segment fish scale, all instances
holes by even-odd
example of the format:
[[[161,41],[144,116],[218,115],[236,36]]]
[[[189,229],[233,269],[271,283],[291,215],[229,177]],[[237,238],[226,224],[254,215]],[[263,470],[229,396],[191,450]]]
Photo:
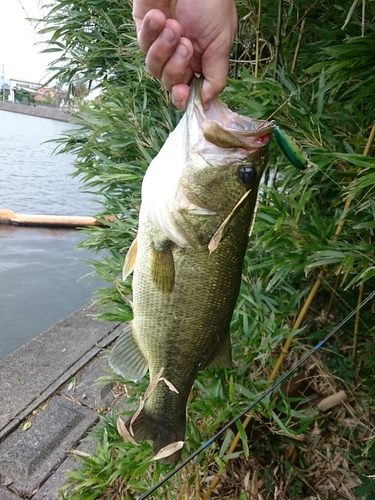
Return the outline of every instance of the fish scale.
[[[201,81],[195,80],[192,85],[191,95],[186,113],[146,172],[142,188],[142,200],[137,238],[129,251],[124,268],[125,277],[133,271],[133,320],[114,346],[110,358],[111,367],[126,379],[138,380],[149,370],[151,383],[163,367],[163,376],[178,390],[176,394],[161,380],[146,401],[142,410],[132,423],[132,429],[136,440],[152,439],[154,453],[174,442],[184,440],[186,421],[186,405],[190,391],[198,372],[207,366],[228,367],[232,366],[229,327],[240,287],[243,261],[256,208],[259,182],[267,162],[267,149],[272,131],[272,124],[234,114],[221,100],[214,101],[207,113],[203,109],[200,96]],[[164,462],[175,465],[181,456],[181,449],[164,458]],[[221,229],[213,251],[208,245]]]

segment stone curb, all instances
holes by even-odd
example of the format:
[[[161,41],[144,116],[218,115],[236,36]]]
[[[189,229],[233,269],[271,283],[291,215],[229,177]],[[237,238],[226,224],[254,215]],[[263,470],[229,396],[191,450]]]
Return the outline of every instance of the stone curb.
[[[63,385],[68,381],[85,366],[105,348],[117,338],[119,333],[115,331],[98,344],[98,347],[93,348],[75,364],[65,372],[44,392],[9,424],[0,431],[0,441],[6,437],[11,432],[19,426],[21,422],[31,414],[35,410],[39,407],[48,399]]]
[[[100,321],[94,316],[100,312],[96,307],[91,305],[82,308],[67,317],[16,351],[0,361],[0,431],[10,424],[30,405],[54,384],[60,377],[85,356],[118,327],[118,324],[112,322]]]
[[[8,401],[11,396],[12,381],[17,385],[17,372],[21,360],[24,366],[35,368],[33,364],[36,358],[42,367],[49,367],[45,373],[51,377],[44,381],[44,390],[39,394],[27,394],[27,388],[16,386],[19,400],[12,411],[19,411],[9,423],[4,426],[0,432],[0,500],[18,500],[22,499],[45,500],[57,500],[61,498],[59,490],[66,482],[66,470],[79,468],[79,463],[71,454],[72,448],[87,449],[94,446],[94,441],[78,443],[94,425],[99,425],[99,415],[108,411],[115,401],[115,396],[110,385],[99,385],[94,382],[104,373],[107,363],[105,357],[99,355],[102,350],[115,340],[120,332],[119,324],[95,321],[87,312],[98,312],[94,309],[83,308],[42,334],[25,346],[0,362],[0,375],[6,383],[0,386],[0,400]],[[50,359],[45,359],[55,350],[48,342],[55,342],[59,350],[67,340],[62,340],[60,334],[66,333],[69,340],[67,349],[70,349],[72,343],[81,341],[82,331],[88,336],[80,343],[76,353],[70,351],[64,362],[66,367],[56,369]],[[48,345],[48,349],[39,351],[39,346]],[[30,381],[30,387],[40,387],[40,383],[33,385]],[[0,402],[0,415],[5,411]],[[25,401],[22,409],[22,396]],[[27,360],[28,352],[31,358]]]
[[[81,439],[86,432],[98,419],[98,415],[94,412],[59,396],[54,396],[46,409],[27,422],[32,425],[26,432],[19,428],[13,434],[0,445],[0,473],[2,483],[9,487],[22,498],[32,498],[46,478],[50,476],[51,472],[63,461],[71,448]]]
[[[4,101],[0,101],[0,110],[5,111],[19,113],[37,117],[44,118],[52,119],[65,122],[71,122],[72,120],[69,114],[65,112],[58,108],[38,107],[31,106],[23,104],[16,104],[9,102]]]

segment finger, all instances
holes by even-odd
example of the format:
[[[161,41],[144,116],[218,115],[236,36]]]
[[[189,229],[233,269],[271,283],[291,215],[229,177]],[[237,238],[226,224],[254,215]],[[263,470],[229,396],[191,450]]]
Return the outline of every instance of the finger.
[[[178,45],[181,38],[181,29],[180,24],[176,21],[171,19],[167,19],[164,27],[159,35],[151,45],[147,53],[146,61],[146,65],[151,75],[160,78],[162,75],[163,67],[173,55]]]
[[[152,44],[157,38],[163,29],[166,23],[166,18],[163,12],[156,9],[152,9],[145,15],[143,19],[139,17],[134,17],[137,33],[138,43],[141,49],[146,54]]]
[[[175,106],[179,109],[184,110],[186,109],[190,93],[190,86],[185,84],[178,84],[172,87],[172,101]]]
[[[179,43],[171,56],[165,64],[163,68],[161,77],[164,87],[170,91],[174,85],[181,84],[188,84],[192,76],[192,70],[189,69],[190,61],[193,55],[193,47],[191,42],[187,38],[181,37]]]

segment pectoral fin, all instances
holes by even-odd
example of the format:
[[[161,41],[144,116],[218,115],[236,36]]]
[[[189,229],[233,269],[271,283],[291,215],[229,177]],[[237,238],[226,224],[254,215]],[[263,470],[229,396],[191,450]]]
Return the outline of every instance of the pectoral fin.
[[[111,351],[109,362],[110,367],[117,373],[121,375],[124,379],[136,381],[142,378],[146,373],[148,369],[148,363],[135,340],[133,333],[133,326],[131,322],[125,329],[123,333],[120,335]]]
[[[151,266],[152,279],[155,285],[162,293],[167,294],[171,293],[173,290],[175,282],[175,275],[174,260],[171,248],[171,241],[165,241],[160,244],[156,244],[152,247]]]
[[[138,245],[137,244],[137,238],[135,238],[131,244],[126,256],[123,268],[123,281],[125,281],[128,276],[133,272],[135,265],[137,254]]]
[[[231,345],[229,331],[228,333],[219,345],[216,351],[215,355],[213,359],[209,365],[215,368],[230,368],[233,366],[231,352]]]

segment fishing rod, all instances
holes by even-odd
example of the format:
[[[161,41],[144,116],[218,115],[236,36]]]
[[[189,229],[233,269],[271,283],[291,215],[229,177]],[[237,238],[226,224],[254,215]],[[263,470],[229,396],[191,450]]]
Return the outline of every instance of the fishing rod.
[[[250,411],[260,402],[270,394],[287,379],[304,363],[328,341],[333,336],[364,306],[375,296],[375,290],[373,290],[369,296],[365,299],[353,310],[329,333],[314,347],[283,375],[234,418],[229,422],[211,438],[202,445],[178,465],[162,479],[145,493],[138,498],[138,500],[146,500],[154,492],[158,489],[183,468],[198,455],[212,444],[218,439],[242,417],[246,415]]]

